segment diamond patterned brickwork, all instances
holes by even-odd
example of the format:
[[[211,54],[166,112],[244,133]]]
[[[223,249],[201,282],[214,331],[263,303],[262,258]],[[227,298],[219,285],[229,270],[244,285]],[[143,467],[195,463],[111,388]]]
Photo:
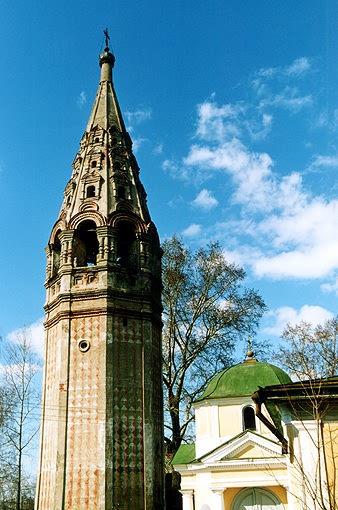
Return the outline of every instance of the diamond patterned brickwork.
[[[65,509],[80,508],[89,508],[96,509],[100,507],[98,498],[100,485],[104,487],[104,457],[97,456],[104,439],[102,435],[102,426],[105,421],[105,396],[104,392],[105,384],[105,373],[101,362],[104,358],[105,343],[100,341],[100,317],[95,316],[91,317],[81,317],[72,321],[72,332],[70,348],[69,366],[71,377],[69,386],[67,451],[68,467],[66,478],[67,492]],[[90,348],[85,352],[80,352],[79,345],[84,340],[90,342]]]
[[[119,318],[114,321],[113,344],[112,348],[113,372],[112,406],[113,414],[113,453],[112,458],[113,482],[113,505],[118,503],[122,498],[131,502],[126,508],[140,508],[144,500],[144,453],[143,420],[144,407],[143,396],[143,354],[142,331],[140,322],[131,319],[125,320]]]

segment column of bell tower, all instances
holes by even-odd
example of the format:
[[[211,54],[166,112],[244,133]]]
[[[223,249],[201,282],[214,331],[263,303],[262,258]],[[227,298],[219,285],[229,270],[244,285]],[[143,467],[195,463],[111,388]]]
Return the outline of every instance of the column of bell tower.
[[[112,82],[112,71],[115,59],[107,46],[100,56],[101,78],[91,115],[73,164],[73,172],[65,190],[61,211],[51,233],[47,249],[45,351],[40,451],[35,510],[82,510],[87,509],[110,510],[163,509],[163,418],[161,362],[161,254],[158,235],[147,208],[146,194],[139,178],[139,168],[132,152],[132,144],[125,127]]]

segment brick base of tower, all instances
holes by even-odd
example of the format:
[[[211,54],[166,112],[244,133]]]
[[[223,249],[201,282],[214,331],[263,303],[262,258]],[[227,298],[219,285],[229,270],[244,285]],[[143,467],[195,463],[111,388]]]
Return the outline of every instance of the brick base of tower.
[[[122,298],[114,294],[105,293],[98,283],[100,278],[94,269],[84,271],[74,270],[72,280],[82,272],[94,276],[84,285],[73,286],[71,293],[60,293],[47,307],[43,418],[41,436],[40,469],[37,494],[37,509],[42,510],[82,510],[86,509],[111,510],[158,509],[163,508],[163,460],[161,384],[156,384],[161,378],[161,355],[160,346],[161,324],[157,315],[153,313],[153,303],[137,291]]]

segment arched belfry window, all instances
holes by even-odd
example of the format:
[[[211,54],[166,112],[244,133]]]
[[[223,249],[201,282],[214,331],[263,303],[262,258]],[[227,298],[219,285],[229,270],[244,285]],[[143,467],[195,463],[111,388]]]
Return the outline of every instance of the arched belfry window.
[[[119,185],[118,188],[118,198],[121,199],[125,199],[126,197],[126,191],[124,186]]]
[[[123,267],[127,267],[132,268],[136,263],[136,249],[135,242],[136,238],[134,225],[131,222],[124,220],[118,222],[117,227],[117,262]]]
[[[51,245],[52,251],[52,272],[53,276],[57,273],[60,266],[61,242],[60,244],[60,242],[59,235],[61,231],[59,230],[55,235],[53,244]]]
[[[76,266],[88,266],[95,265],[99,247],[96,230],[96,225],[94,221],[90,220],[86,220],[80,224],[75,237],[73,250],[74,256],[74,262]]]
[[[255,414],[254,410],[251,406],[247,406],[243,408],[243,430],[256,430],[256,425]]]

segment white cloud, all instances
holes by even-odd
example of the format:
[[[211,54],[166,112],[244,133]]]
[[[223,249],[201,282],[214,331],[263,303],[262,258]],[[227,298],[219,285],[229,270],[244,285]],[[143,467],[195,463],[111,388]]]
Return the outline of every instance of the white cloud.
[[[188,237],[195,237],[200,235],[202,230],[201,227],[201,225],[197,224],[191,224],[191,225],[182,231],[182,235]]]
[[[272,107],[277,107],[284,108],[292,112],[298,112],[305,107],[312,105],[313,99],[311,95],[301,95],[297,87],[293,87],[287,86],[281,92],[274,94],[267,95],[266,97],[261,100],[260,105],[261,108]]]
[[[299,89],[299,80],[307,75],[312,69],[312,64],[309,58],[305,57],[301,57],[294,60],[290,65],[265,68],[259,70],[251,81],[252,88],[259,102],[259,108],[265,109],[268,108],[282,108],[286,109],[292,113],[297,113],[304,108],[313,104],[313,99],[311,94],[303,94]]]
[[[270,79],[278,77],[279,78],[292,77],[298,77],[303,76],[312,70],[312,65],[311,60],[307,57],[299,57],[294,60],[290,65],[265,68],[260,68],[256,75],[261,78]]]
[[[331,312],[320,306],[312,305],[304,305],[298,310],[287,306],[278,308],[274,311],[270,311],[267,315],[267,319],[273,321],[272,325],[268,326],[263,329],[263,333],[280,336],[287,324],[295,325],[303,321],[311,323],[315,325],[324,322],[329,319],[333,318],[333,314]]]
[[[285,68],[285,72],[288,76],[297,75],[297,76],[306,74],[307,72],[311,70],[311,64],[310,60],[306,57],[302,57],[295,59],[293,63]]]
[[[77,103],[79,108],[81,109],[87,102],[87,96],[85,91],[81,91],[77,99]]]
[[[288,278],[301,279],[317,279],[325,277],[334,269],[338,267],[338,241],[330,247],[335,252],[327,254],[328,247],[315,246],[307,251],[303,250],[291,250],[287,252],[283,252],[267,257],[262,254],[261,258],[253,262],[253,268],[254,272],[257,277],[267,277],[273,279],[284,279]]]
[[[34,352],[41,357],[43,357],[44,345],[44,330],[43,323],[44,319],[40,318],[35,322],[28,326],[13,331],[7,335],[7,339],[11,342],[17,342],[19,338],[25,335],[29,342]]]
[[[217,206],[218,204],[218,200],[214,197],[213,193],[206,189],[202,189],[198,194],[196,197],[192,202],[193,205],[197,207],[205,210],[209,210]]]
[[[133,140],[133,152],[135,152],[135,153],[139,150],[142,145],[148,141],[146,138],[139,137],[135,137]]]
[[[156,145],[153,150],[153,154],[157,155],[161,155],[163,152],[163,144],[160,143]]]
[[[227,245],[228,253],[240,258],[241,262],[252,269],[255,276],[262,278],[285,279],[317,279],[332,278],[335,282],[327,281],[322,289],[328,292],[337,291],[335,281],[338,276],[338,223],[338,201],[318,195],[307,187],[310,173],[304,168],[304,181],[302,171],[283,172],[283,168],[275,171],[275,162],[267,151],[255,150],[250,144],[261,131],[264,137],[269,131],[276,119],[267,108],[282,106],[293,114],[312,103],[312,95],[302,93],[291,83],[312,71],[311,62],[304,56],[287,66],[262,70],[256,76],[256,86],[261,87],[259,100],[256,95],[252,104],[239,103],[218,105],[214,96],[207,101],[198,105],[196,130],[193,142],[181,163],[166,161],[163,166],[173,177],[200,184],[213,178],[220,193],[225,189],[230,198],[236,218],[223,223],[221,218],[213,227],[203,229],[210,237],[220,239]],[[338,156],[317,154],[313,158],[311,168],[338,167]],[[192,201],[195,206],[211,206],[212,188],[208,186]],[[187,235],[200,235],[201,226],[194,225],[187,228]],[[280,87],[278,92],[272,92],[272,82]],[[230,177],[231,184],[223,182]],[[264,104],[264,110],[259,109]]]
[[[310,166],[310,168],[331,167],[338,167],[338,155],[318,155],[318,154],[313,157],[313,160]]]
[[[152,111],[149,109],[137,109],[139,110],[132,111],[128,111],[124,112],[124,116],[129,121],[127,122],[133,125],[138,124],[139,124],[147,120],[151,119],[152,115]],[[128,126],[128,130],[132,130],[129,128]]]
[[[198,119],[196,133],[197,136],[206,140],[216,140],[221,141],[227,138],[235,136],[239,136],[240,132],[238,122],[238,117],[244,112],[245,108],[243,104],[227,104],[219,106],[213,101],[207,101],[198,105],[197,109],[198,113]]]
[[[185,165],[180,164],[176,161],[168,159],[167,159],[162,162],[162,168],[166,173],[170,174],[173,178],[181,180],[190,180],[191,178],[191,173],[189,172],[189,168]]]
[[[274,173],[272,158],[266,153],[251,152],[238,138],[228,142],[216,145],[192,145],[188,154],[184,161],[185,166],[192,170],[196,168],[198,172],[207,174],[211,171],[223,171],[231,175],[234,186],[232,200],[241,206],[242,217],[251,218],[252,232],[261,247],[261,252],[255,251],[255,257],[248,257],[248,262],[252,267],[256,276],[279,279],[288,278],[323,278],[338,269],[338,240],[336,243],[338,228],[338,200],[325,200],[321,197],[314,197],[305,190],[300,173],[294,172],[281,178]],[[242,224],[237,230],[241,232]]]

